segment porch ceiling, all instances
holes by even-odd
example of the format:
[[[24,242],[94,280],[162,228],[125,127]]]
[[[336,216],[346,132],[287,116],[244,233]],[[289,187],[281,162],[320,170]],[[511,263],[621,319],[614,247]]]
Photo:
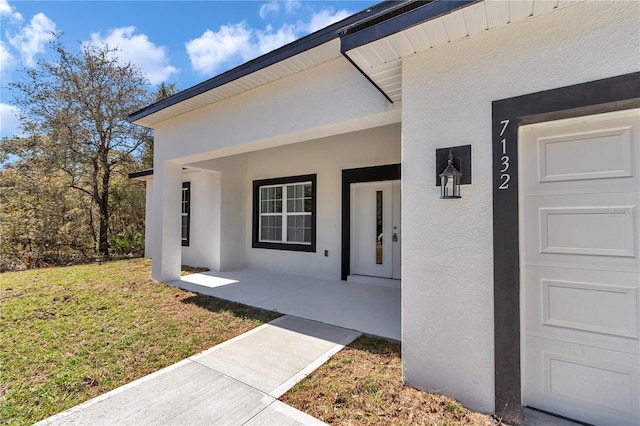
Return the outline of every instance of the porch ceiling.
[[[404,29],[400,27],[397,32],[365,44],[349,43],[349,37],[357,37],[358,33],[347,35],[342,40],[344,53],[394,102],[402,100],[402,88],[401,79],[402,71],[401,62],[402,58],[410,55],[443,45],[552,11],[580,1],[550,0],[483,0],[465,6]],[[422,7],[435,7],[437,2]],[[402,15],[393,19],[401,21]]]

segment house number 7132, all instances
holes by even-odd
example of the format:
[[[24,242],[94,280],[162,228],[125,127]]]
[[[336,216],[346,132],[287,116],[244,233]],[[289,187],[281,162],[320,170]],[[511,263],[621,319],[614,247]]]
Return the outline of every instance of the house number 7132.
[[[500,160],[501,164],[500,169],[500,184],[498,188],[500,190],[509,189],[509,182],[511,178],[510,174],[508,172],[510,165],[510,158],[507,152],[507,141],[506,137],[502,138],[509,124],[510,120],[503,120],[500,122],[502,126],[500,133],[502,153]]]

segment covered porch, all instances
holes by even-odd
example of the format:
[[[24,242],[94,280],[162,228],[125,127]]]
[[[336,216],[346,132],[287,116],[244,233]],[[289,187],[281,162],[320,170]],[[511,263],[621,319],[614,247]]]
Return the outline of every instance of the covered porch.
[[[310,277],[251,269],[241,269],[232,271],[199,273],[185,276],[168,284],[190,291],[265,309],[326,323],[397,341],[401,341],[401,292],[400,288]]]

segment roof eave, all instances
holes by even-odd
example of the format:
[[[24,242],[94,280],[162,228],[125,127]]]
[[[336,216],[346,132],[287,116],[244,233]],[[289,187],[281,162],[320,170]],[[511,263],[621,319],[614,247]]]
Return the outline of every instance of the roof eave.
[[[379,16],[343,28],[341,39],[341,50],[343,53],[380,39],[384,38],[424,22],[447,14],[481,0],[437,0],[430,2],[416,2],[412,4],[413,7],[417,3],[425,3],[419,6],[409,8],[406,13],[397,14],[396,8],[379,14]]]
[[[377,15],[386,10],[397,8],[399,3],[406,3],[408,0],[386,0],[380,3],[306,36],[236,67],[230,70],[180,92],[170,97],[150,105],[130,114],[127,119],[135,124],[148,125],[143,119],[157,112],[216,88],[258,71],[279,62],[304,52],[339,37],[338,30],[359,21],[371,14]]]
[[[140,171],[134,172],[128,174],[128,178],[138,180],[145,181],[153,177],[153,168],[144,170]]]

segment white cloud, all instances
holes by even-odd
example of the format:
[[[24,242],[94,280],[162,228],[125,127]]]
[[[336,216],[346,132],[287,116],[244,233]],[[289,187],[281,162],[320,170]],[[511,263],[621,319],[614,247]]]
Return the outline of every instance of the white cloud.
[[[56,24],[41,12],[33,16],[29,24],[21,28],[16,35],[8,37],[10,43],[20,54],[26,66],[32,67],[36,64],[35,55],[45,51],[45,45],[49,42],[54,39],[56,31]]]
[[[301,3],[297,0],[285,0],[285,11],[288,13],[292,13],[301,6]]]
[[[300,20],[295,24],[285,24],[275,31],[270,24],[263,29],[250,28],[246,22],[224,25],[217,31],[207,30],[199,37],[185,43],[186,49],[190,59],[192,69],[197,72],[208,75],[239,64],[276,49],[306,34],[317,30],[350,16],[350,11],[328,9],[313,13],[308,22]],[[264,18],[271,13],[277,13],[283,8],[288,14],[301,6],[298,0],[281,1],[275,0],[261,5],[260,16]]]
[[[262,19],[266,19],[270,14],[280,12],[282,4],[286,13],[291,14],[302,5],[298,0],[273,0],[266,3],[262,4],[259,11],[259,15]]]
[[[14,66],[15,60],[4,41],[0,41],[0,73],[3,73],[10,68]]]
[[[204,74],[214,72],[220,65],[234,61],[245,56],[251,39],[252,32],[244,22],[233,25],[224,25],[216,32],[207,29],[201,37],[188,41],[185,45],[191,62],[192,68],[196,71]]]
[[[279,12],[280,8],[280,4],[281,3],[276,0],[274,0],[267,3],[265,3],[261,6],[259,11],[259,15],[262,19],[266,19],[269,14]]]
[[[323,28],[348,17],[352,15],[352,13],[344,9],[336,11],[326,9],[319,12],[313,14],[312,18],[306,25],[302,24],[305,28],[307,32],[311,33]]]
[[[170,65],[164,46],[158,46],[151,42],[145,34],[133,34],[137,29],[133,26],[111,29],[107,36],[103,38],[99,33],[91,33],[91,42],[84,42],[98,45],[105,42],[110,48],[119,48],[118,57],[125,63],[130,62],[140,69],[147,77],[151,84],[159,84],[167,80],[179,70]]]
[[[256,31],[257,43],[254,50],[259,54],[263,54],[276,49],[296,39],[296,29],[295,25],[283,25],[278,31],[274,32],[271,27],[267,27],[266,31]],[[254,56],[252,51],[251,57],[245,58],[245,60],[251,59]]]
[[[0,16],[4,16],[8,17],[9,20],[16,21],[22,21],[23,19],[20,13],[17,12],[13,7],[8,4],[7,0],[0,0]]]
[[[224,25],[216,32],[208,30],[201,36],[186,43],[186,48],[194,70],[203,74],[210,74],[225,66],[232,66],[251,59],[275,49],[294,40],[297,36],[295,25],[284,25],[276,31],[269,26],[263,30],[252,29],[244,22],[233,25]]]
[[[20,125],[17,114],[18,114],[19,110],[16,106],[0,103],[0,136],[5,137],[10,137],[19,134]]]

